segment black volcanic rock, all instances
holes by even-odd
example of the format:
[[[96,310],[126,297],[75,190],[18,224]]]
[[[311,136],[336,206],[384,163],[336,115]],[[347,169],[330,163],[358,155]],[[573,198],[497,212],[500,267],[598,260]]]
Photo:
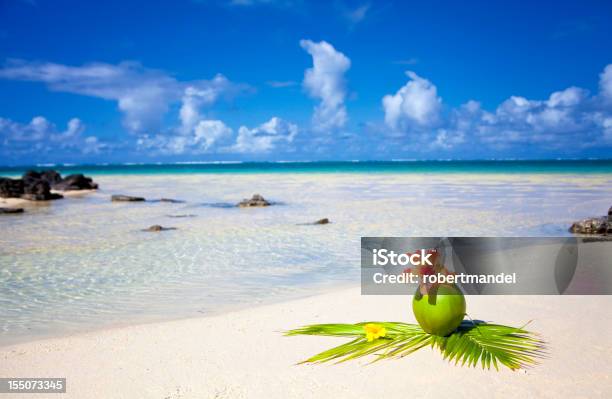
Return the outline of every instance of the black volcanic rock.
[[[34,171],[28,171],[22,176],[24,191],[20,198],[36,201],[43,201],[63,198],[63,196],[49,192],[51,189],[49,183],[41,178],[41,174]]]
[[[300,223],[296,225],[300,225],[305,226],[311,225],[309,226],[316,225],[325,225],[331,223],[331,221],[327,218],[323,218],[314,222],[306,223]]]
[[[42,180],[42,177],[41,173],[37,172],[38,171],[29,170],[22,175],[22,181],[24,182],[24,186],[30,185],[37,182]]]
[[[132,196],[124,195],[112,195],[111,197],[111,201],[116,202],[140,202],[145,201],[145,198],[141,197]]]
[[[183,203],[186,201],[176,199],[168,198],[163,198],[159,199],[159,202],[170,203],[179,204],[179,203]]]
[[[63,180],[61,176],[57,171],[53,170],[47,170],[40,173],[40,178],[48,183],[54,189],[55,189],[54,185],[59,183]]]
[[[70,175],[63,179],[59,173],[53,170],[48,170],[40,172],[31,170],[23,174],[21,179],[0,178],[0,197],[5,198],[20,198],[35,201],[41,201],[59,199],[64,197],[56,193],[51,193],[51,189],[62,191],[71,190],[95,189],[99,186],[93,182],[91,178],[86,177],[81,174]]]
[[[20,198],[24,193],[24,185],[23,180],[19,179],[4,178],[0,178],[0,198]]]
[[[595,217],[582,220],[573,223],[569,229],[570,232],[575,234],[594,235],[612,235],[612,206],[608,211],[607,216]]]
[[[148,232],[158,232],[172,230],[176,230],[176,228],[172,227],[164,227],[160,225],[153,225],[146,229],[143,229],[143,231]]]
[[[10,208],[0,207],[0,214],[14,214],[23,213],[25,209],[21,208]]]
[[[79,190],[90,190],[98,188],[98,183],[93,182],[92,178],[87,177],[82,174],[72,174],[58,181],[52,185],[52,189],[60,191]]]
[[[23,199],[31,201],[46,201],[51,200],[62,199],[63,195],[55,193],[43,194],[26,193],[21,196],[22,200]]]
[[[245,199],[238,203],[237,206],[240,207],[264,207],[269,206],[272,204],[266,200],[262,196],[258,194],[254,194],[251,199]]]

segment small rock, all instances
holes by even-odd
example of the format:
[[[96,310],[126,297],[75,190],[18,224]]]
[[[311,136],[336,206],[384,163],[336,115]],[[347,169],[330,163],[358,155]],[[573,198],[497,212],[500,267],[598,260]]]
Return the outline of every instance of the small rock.
[[[236,205],[239,207],[264,207],[269,206],[272,204],[271,203],[264,199],[261,195],[257,194],[254,194],[251,199],[245,199],[243,200]]]
[[[309,226],[316,225],[323,225],[331,223],[329,219],[327,218],[323,218],[314,222],[308,223],[300,223],[296,225],[300,225],[305,226],[311,225]]]
[[[184,203],[184,201],[175,199],[167,198],[163,198],[159,199],[159,202],[174,203]]]
[[[14,214],[23,213],[25,209],[21,208],[10,208],[0,207],[0,214]]]
[[[612,234],[612,223],[609,222],[610,216],[604,217],[586,219],[573,223],[569,230],[571,232],[576,234],[599,235],[603,235]]]
[[[111,201],[116,202],[138,202],[145,201],[145,198],[141,197],[132,196],[124,195],[112,195],[111,197]]]
[[[569,232],[577,234],[592,235],[612,235],[612,207],[610,207],[607,216],[595,217],[586,219],[579,221],[573,223],[569,229]]]
[[[175,215],[167,215],[168,217],[173,218],[183,218],[196,217],[196,215],[194,214],[179,214]]]
[[[160,225],[153,225],[148,228],[143,230],[143,231],[150,232],[157,232],[171,230],[176,230],[176,228],[172,227],[164,227]]]

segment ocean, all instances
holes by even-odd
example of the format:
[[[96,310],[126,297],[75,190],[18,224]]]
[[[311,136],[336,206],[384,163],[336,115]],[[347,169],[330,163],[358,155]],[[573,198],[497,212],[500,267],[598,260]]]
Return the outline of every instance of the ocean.
[[[55,169],[64,174],[83,173],[92,175],[105,174],[150,174],[239,173],[404,173],[529,173],[572,173],[583,174],[612,173],[612,160],[530,160],[448,161],[415,161],[400,160],[396,161],[339,161],[283,162],[194,162],[172,163],[140,163],[81,165],[67,164],[49,164],[25,166],[0,166],[0,175],[15,175],[31,169]]]

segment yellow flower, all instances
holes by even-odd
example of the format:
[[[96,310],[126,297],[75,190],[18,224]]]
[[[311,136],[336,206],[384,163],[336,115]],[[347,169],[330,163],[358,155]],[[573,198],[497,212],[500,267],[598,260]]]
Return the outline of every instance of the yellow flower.
[[[385,337],[386,333],[386,328],[382,326],[377,324],[370,323],[363,326],[366,334],[367,341],[370,342],[381,337]]]

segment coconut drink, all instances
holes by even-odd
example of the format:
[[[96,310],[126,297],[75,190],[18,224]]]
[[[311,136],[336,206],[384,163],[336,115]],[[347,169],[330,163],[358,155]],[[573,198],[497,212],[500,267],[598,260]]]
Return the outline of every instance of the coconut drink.
[[[466,310],[466,303],[464,295],[459,288],[454,284],[443,284],[438,287],[435,293],[425,294],[424,296],[418,289],[413,298],[412,307],[415,318],[424,331],[439,336],[446,336],[453,332],[461,323],[464,317]]]
[[[418,275],[420,280],[419,287],[415,293],[412,300],[412,307],[415,318],[424,331],[431,334],[439,336],[447,336],[458,328],[466,313],[466,303],[465,298],[461,290],[456,284],[442,283],[430,283],[425,280],[426,276],[443,274],[445,275],[452,274],[444,266],[440,253],[437,249],[433,249],[426,252],[431,255],[432,265],[427,265],[419,266],[414,269],[406,269],[407,272]]]

